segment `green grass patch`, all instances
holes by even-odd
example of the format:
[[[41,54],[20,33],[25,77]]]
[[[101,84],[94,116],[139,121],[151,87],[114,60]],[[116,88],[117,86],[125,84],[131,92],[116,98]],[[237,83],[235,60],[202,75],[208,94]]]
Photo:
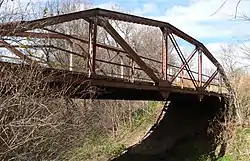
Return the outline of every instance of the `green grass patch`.
[[[85,139],[84,144],[80,147],[74,149],[65,155],[64,160],[78,161],[87,160],[85,161],[92,160],[99,160],[106,159],[110,157],[119,155],[122,151],[126,148],[124,144],[119,143],[114,140],[113,139],[100,137],[94,138],[89,137],[88,139]]]
[[[109,135],[105,136],[90,134],[86,137],[82,139],[82,142],[79,147],[73,149],[69,152],[65,154],[64,159],[64,160],[77,161],[89,161],[106,160],[113,157],[118,156],[121,152],[125,150],[126,148],[125,144],[123,144],[124,140],[127,140],[124,138],[136,130],[140,130],[143,128],[145,128],[144,125],[154,124],[156,119],[157,113],[162,106],[161,102],[153,101],[148,103],[146,107],[137,110],[132,113],[130,122],[126,122],[120,125],[117,130],[117,134],[115,136],[113,135]]]
[[[249,161],[250,159],[250,128],[245,128],[239,127],[236,131],[235,135],[231,141],[230,142],[227,153],[225,157],[219,159],[221,160],[218,161]]]
[[[136,111],[132,113],[132,120],[133,128],[137,128],[139,126],[143,123],[150,123],[154,124],[153,120],[154,121],[155,121],[157,114],[157,108],[162,108],[162,106],[163,106],[161,102],[155,101],[150,101],[148,104],[148,106],[144,108],[136,110]]]

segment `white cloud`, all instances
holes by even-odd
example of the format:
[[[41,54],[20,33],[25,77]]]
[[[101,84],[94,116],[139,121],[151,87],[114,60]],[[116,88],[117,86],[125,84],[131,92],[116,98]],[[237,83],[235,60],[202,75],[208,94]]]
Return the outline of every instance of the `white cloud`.
[[[158,12],[159,10],[158,5],[157,7],[156,3],[147,3],[143,4],[142,8],[138,8],[133,11],[133,13],[137,15],[141,15],[149,13]]]
[[[160,20],[168,22],[172,24],[187,33],[193,37],[198,39],[202,39],[204,44],[217,59],[221,60],[222,51],[222,47],[227,47],[231,39],[239,39],[247,35],[250,35],[250,21],[246,21],[234,19],[236,9],[236,5],[238,0],[228,0],[226,4],[219,10],[218,10],[225,0],[189,0],[189,3],[186,5],[175,5],[165,11],[161,11],[157,3],[153,3],[149,1],[145,1],[140,7],[134,6],[135,8],[128,9],[132,14],[141,15],[153,15],[157,12],[159,16],[151,16],[151,18]],[[239,7],[237,16],[241,16],[244,14],[250,16],[250,0],[245,0],[241,2]],[[100,4],[98,7],[109,9],[113,9],[112,6],[116,6],[117,3],[114,3],[114,0],[104,4]],[[239,53],[243,52],[240,50],[241,45],[234,44],[234,48],[235,52]],[[189,48],[181,46],[183,53],[190,53],[191,51]],[[204,63],[208,68],[212,66],[207,59]],[[250,46],[250,42],[245,44]],[[212,41],[214,43],[207,43]],[[245,61],[241,61],[245,63]]]
[[[176,5],[169,10],[166,11],[166,16],[172,21],[178,20],[178,21],[182,20],[183,21],[201,21],[219,19],[228,19],[233,17],[235,10],[235,3],[232,1],[228,1],[216,14],[212,14],[214,13],[219,9],[224,0],[190,0],[190,2],[188,6],[186,6]]]
[[[217,42],[215,43],[210,43],[206,44],[207,49],[210,51],[210,52],[219,54],[221,51],[223,46],[224,48],[228,43]]]
[[[206,44],[206,45],[208,49],[215,57],[219,62],[223,63],[225,57],[223,56],[225,53],[230,51],[231,54],[230,54],[233,59],[236,63],[236,67],[241,68],[239,67],[244,67],[249,65],[249,59],[246,59],[246,53],[249,53],[250,49],[249,47],[250,45],[250,41],[247,41],[243,43],[225,42],[221,43],[223,42],[210,43]]]
[[[93,7],[97,7],[105,9],[114,10],[122,10],[120,9],[131,12],[134,14],[137,15],[143,15],[149,13],[158,12],[159,10],[159,9],[156,3],[147,2],[141,5],[141,7],[138,7],[132,8],[132,11],[131,10],[131,8],[123,8],[123,6],[120,6],[118,2],[114,1],[107,1],[109,2],[102,3],[95,6]]]
[[[154,2],[145,0],[140,6],[133,6],[130,9],[132,14],[141,15],[153,15],[157,12],[159,16],[151,16],[151,18],[169,22],[180,29],[187,33],[193,37],[198,39],[202,39],[202,41],[213,54],[215,54],[215,57],[219,59],[222,53],[221,48],[229,43],[231,39],[238,39],[242,38],[247,35],[250,35],[250,21],[246,21],[234,19],[236,9],[236,5],[238,0],[228,0],[226,4],[220,9],[219,9],[225,0],[189,0],[188,5],[175,5],[171,7],[164,11],[160,10],[159,5],[155,0]],[[240,13],[236,16],[240,16],[243,14],[250,16],[250,9],[249,11],[250,1],[248,0],[243,0],[239,6],[238,11]],[[113,9],[113,5],[114,7],[119,2],[112,1],[102,4],[98,5],[98,7],[109,9]],[[185,50],[188,54],[190,50]],[[214,43],[207,43],[212,41]]]
[[[188,5],[175,5],[168,9],[164,11],[160,10],[159,5],[161,1],[152,1],[146,0],[139,6],[132,6],[132,8],[124,8],[121,6],[119,6],[119,1],[112,0],[102,4],[98,4],[97,7],[114,10],[119,10],[120,7],[124,10],[129,10],[131,14],[140,15],[148,15],[158,13],[160,16],[152,16],[151,18],[169,22],[180,29],[192,36],[198,39],[211,38],[223,38],[221,37],[234,38],[241,37],[245,35],[250,35],[250,21],[246,22],[234,19],[235,12],[236,8],[237,0],[228,0],[226,4],[219,10],[218,10],[225,0],[189,0]],[[248,0],[243,0],[238,9],[239,13],[238,16],[243,14],[250,15],[250,9],[249,11],[250,1]]]
[[[179,5],[175,5],[171,8],[167,10],[163,16],[153,17],[157,19],[169,22],[182,30],[187,33],[197,38],[211,38],[232,37],[237,37],[245,35],[250,33],[248,29],[250,26],[250,22],[239,21],[234,19],[236,3],[236,0],[230,0],[219,10],[220,7],[224,0],[190,0],[189,4],[186,6]],[[248,9],[250,5],[250,1],[243,1],[239,7],[239,15],[242,15],[242,13],[250,15],[250,10]]]

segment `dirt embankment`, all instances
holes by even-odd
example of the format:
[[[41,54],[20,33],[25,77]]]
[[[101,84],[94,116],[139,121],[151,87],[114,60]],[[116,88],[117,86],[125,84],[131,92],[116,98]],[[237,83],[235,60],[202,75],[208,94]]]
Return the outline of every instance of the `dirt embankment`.
[[[129,148],[125,153],[113,160],[114,161],[135,161],[139,160],[146,161],[162,161],[166,160],[171,161],[175,161],[194,160],[199,157],[206,154],[210,154],[214,149],[213,142],[213,138],[207,134],[207,130],[209,125],[209,121],[213,119],[220,111],[224,104],[219,98],[210,96],[205,96],[201,102],[196,96],[186,95],[182,95],[177,97],[172,97],[167,109],[163,118],[158,125],[153,131],[150,135],[141,142]]]

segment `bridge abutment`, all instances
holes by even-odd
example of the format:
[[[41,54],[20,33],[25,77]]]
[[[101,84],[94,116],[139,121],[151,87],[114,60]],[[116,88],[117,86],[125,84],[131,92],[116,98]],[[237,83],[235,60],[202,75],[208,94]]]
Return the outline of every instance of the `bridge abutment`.
[[[116,159],[114,161],[125,160],[144,160],[148,161],[167,160],[181,160],[186,159],[192,157],[199,157],[199,156],[211,153],[214,149],[214,143],[213,136],[208,134],[208,130],[210,122],[218,115],[219,115],[224,106],[224,100],[214,96],[204,96],[201,102],[196,95],[186,95],[182,94],[182,95],[170,97],[170,102],[167,108],[164,116],[155,128],[151,134],[140,143],[129,148],[128,151]]]

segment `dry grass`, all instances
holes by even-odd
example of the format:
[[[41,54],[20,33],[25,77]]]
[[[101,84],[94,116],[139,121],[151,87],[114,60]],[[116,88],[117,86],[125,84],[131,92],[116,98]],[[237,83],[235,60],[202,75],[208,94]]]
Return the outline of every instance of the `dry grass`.
[[[140,115],[144,113],[150,113],[147,102],[137,101],[111,101],[81,100],[71,99],[67,97],[69,91],[67,91],[70,84],[66,84],[60,88],[54,88],[49,82],[51,75],[44,76],[42,67],[30,66],[31,67],[20,66],[17,68],[1,65],[0,90],[1,95],[0,100],[0,160],[60,160],[65,157],[66,152],[68,154],[73,150],[80,148],[87,144],[93,148],[99,138],[106,143],[108,142],[106,138],[111,136],[112,142],[119,137],[123,128],[129,130],[133,129],[141,123],[138,120],[145,118]],[[101,147],[105,149],[105,154],[115,154],[119,152],[123,144],[115,142],[112,145],[110,140],[106,147]],[[91,148],[86,150],[91,152]],[[110,149],[111,144],[114,148]],[[84,156],[88,155],[85,152]],[[137,122],[133,119],[136,118]],[[95,149],[99,147],[98,145]]]
[[[32,67],[28,69],[22,66],[14,70],[7,66],[2,66],[1,71],[0,89],[1,93],[0,102],[0,114],[1,118],[0,123],[0,160],[48,160],[52,158],[58,158],[62,152],[75,145],[79,136],[84,134],[85,128],[85,121],[86,119],[81,111],[82,109],[69,99],[62,96],[66,89],[57,90],[50,88],[49,84],[45,83],[47,78],[42,77],[42,70],[38,67]]]

